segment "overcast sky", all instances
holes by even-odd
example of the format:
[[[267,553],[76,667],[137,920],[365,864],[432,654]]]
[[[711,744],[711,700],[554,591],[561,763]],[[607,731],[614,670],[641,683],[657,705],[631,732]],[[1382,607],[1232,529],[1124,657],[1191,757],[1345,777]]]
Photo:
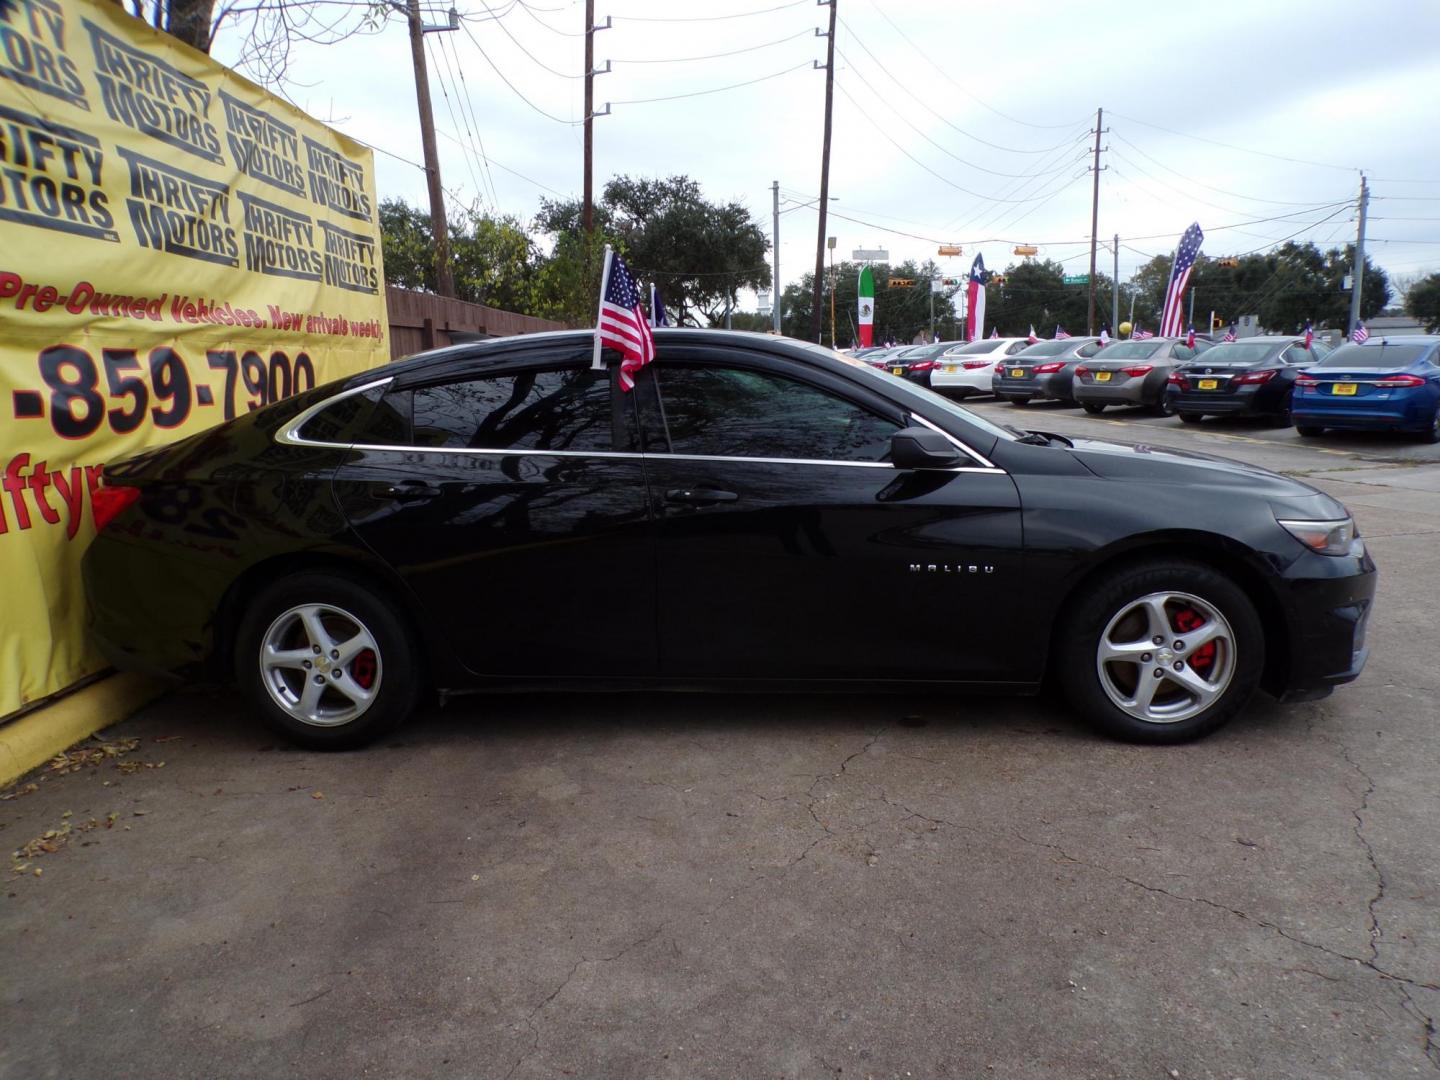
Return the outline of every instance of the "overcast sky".
[[[952,0],[839,0],[829,231],[844,257],[855,247],[885,247],[894,261],[935,257],[938,241],[963,244],[964,256],[938,262],[960,274],[978,251],[993,270],[1013,262],[1012,246],[1030,242],[1077,273],[1087,268],[1091,205],[1090,163],[1097,106],[1105,109],[1098,231],[1104,241],[1119,233],[1122,279],[1198,219],[1210,256],[1262,250],[1293,235],[1326,246],[1354,239],[1359,168],[1372,180],[1368,252],[1391,275],[1440,269],[1440,1],[1218,0],[1201,7],[1128,0],[1086,6],[1057,0],[963,5]],[[612,114],[595,119],[596,194],[613,174],[692,176],[710,199],[739,199],[770,234],[773,180],[781,185],[781,277],[790,282],[814,265],[824,94],[825,40],[814,33],[829,13],[812,0],[596,0],[597,23],[614,26],[595,35],[596,69],[596,108],[612,102]],[[542,196],[580,196],[582,181],[584,3],[575,0],[457,0],[463,29],[426,35],[444,187],[457,199],[531,220]],[[328,46],[299,45],[292,56],[290,96],[308,112],[396,157],[376,153],[377,192],[425,205],[425,189],[421,153],[407,31],[394,16],[382,30]],[[216,59],[233,63],[239,44],[233,29],[215,43]],[[446,21],[436,4],[429,21]]]

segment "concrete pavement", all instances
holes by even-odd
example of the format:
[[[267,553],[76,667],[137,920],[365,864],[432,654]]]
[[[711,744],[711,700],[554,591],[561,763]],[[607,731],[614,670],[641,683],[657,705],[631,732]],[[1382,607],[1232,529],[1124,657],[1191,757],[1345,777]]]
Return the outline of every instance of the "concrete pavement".
[[[14,861],[0,918],[6,949],[0,1074],[9,1077],[217,1076],[696,1077],[1396,1077],[1440,1074],[1440,871],[1435,590],[1440,461],[1399,442],[1306,446],[1264,430],[1141,421],[1126,428],[1066,411],[981,406],[1007,421],[1228,453],[1299,473],[1350,503],[1383,569],[1370,665],[1360,682],[1319,703],[1282,708],[1262,701],[1228,728],[1195,746],[1149,749],[1104,742],[1047,700],[919,697],[515,696],[461,699],[367,752],[327,756],[288,750],[251,726],[232,693],[177,693],[104,734],[115,754],[66,774],[42,773],[0,806],[4,837],[17,850],[53,830],[55,851]]]

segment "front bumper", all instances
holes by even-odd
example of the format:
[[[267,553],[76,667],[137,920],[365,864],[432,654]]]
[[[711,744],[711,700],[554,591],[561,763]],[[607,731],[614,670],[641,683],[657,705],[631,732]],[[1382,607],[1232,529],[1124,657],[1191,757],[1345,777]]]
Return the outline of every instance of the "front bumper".
[[[1281,578],[1289,630],[1288,662],[1283,672],[1272,670],[1275,682],[1265,688],[1284,701],[1307,700],[1327,695],[1332,688],[1357,679],[1368,659],[1367,628],[1372,611],[1378,570],[1368,553],[1361,556],[1332,557],[1307,552]]]

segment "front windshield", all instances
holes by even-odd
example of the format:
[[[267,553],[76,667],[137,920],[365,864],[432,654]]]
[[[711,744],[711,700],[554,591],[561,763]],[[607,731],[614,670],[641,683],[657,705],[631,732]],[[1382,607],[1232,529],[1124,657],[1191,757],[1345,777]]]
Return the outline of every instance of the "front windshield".
[[[1155,354],[1158,349],[1169,344],[1162,340],[1137,342],[1129,341],[1113,343],[1099,351],[1093,359],[1099,360],[1147,358]]]
[[[789,339],[788,343],[796,345],[847,364],[850,371],[860,382],[868,381],[884,396],[898,398],[905,404],[923,412],[948,414],[992,437],[1014,442],[1017,437],[1015,432],[999,426],[944,397],[887,374],[860,361],[842,356],[819,344]]]
[[[1067,339],[1041,341],[1027,347],[1015,355],[1019,357],[1047,357],[1061,355],[1076,344],[1073,340]]]
[[[1387,344],[1376,345],[1351,343],[1342,346],[1320,360],[1317,366],[1343,368],[1347,367],[1364,368],[1396,368],[1408,366],[1420,360],[1432,346],[1425,344]]]

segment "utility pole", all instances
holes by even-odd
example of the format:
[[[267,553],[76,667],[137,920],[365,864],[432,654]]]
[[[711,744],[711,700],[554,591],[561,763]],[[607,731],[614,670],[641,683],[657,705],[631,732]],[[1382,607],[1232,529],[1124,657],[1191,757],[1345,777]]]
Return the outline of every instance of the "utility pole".
[[[1101,170],[1099,160],[1101,149],[1100,142],[1103,126],[1103,108],[1097,108],[1097,120],[1095,132],[1094,161],[1093,169],[1094,175],[1092,203],[1092,220],[1089,279],[1089,288],[1087,334],[1091,335],[1095,333],[1096,298],[1096,263],[1097,251],[1099,174]]]
[[[1119,295],[1120,285],[1118,275],[1118,251],[1119,247],[1118,234],[1115,234],[1113,240],[1113,270],[1112,293],[1112,320],[1110,326],[1111,337],[1118,337],[1119,313]]]
[[[777,335],[782,333],[782,317],[781,306],[782,288],[780,274],[779,220],[779,186],[777,180],[772,183],[773,211],[773,233],[772,237],[773,257],[773,329]]]
[[[451,26],[428,26],[423,25],[419,0],[408,0],[407,11],[423,151],[431,214],[432,237],[434,249],[436,292],[440,296],[453,297],[455,293],[448,246],[448,227],[443,198],[423,38],[424,32],[458,29],[458,21],[452,10]]]
[[[597,27],[594,21],[594,0],[586,0],[585,9],[584,101],[582,229],[588,235],[593,231],[593,119],[597,115],[610,115],[610,108],[608,102],[604,111],[598,114],[594,110],[593,81],[595,75],[609,73],[610,67],[608,60],[606,69],[597,72],[594,67],[593,37],[596,31],[611,28],[611,18],[607,16],[607,24]]]
[[[817,27],[815,36],[827,36],[827,44],[825,104],[817,241],[813,288],[811,337],[819,343],[822,328],[821,295],[827,220],[829,168],[831,144],[835,34],[838,0],[817,0],[817,6],[829,6],[828,33],[822,33]]]
[[[1188,327],[1193,328],[1194,321],[1195,301],[1198,290],[1193,287],[1190,289],[1189,302],[1189,308]]]
[[[1358,227],[1354,259],[1352,267],[1352,290],[1347,332],[1347,340],[1351,337],[1360,321],[1360,310],[1365,258],[1364,251],[1367,209],[1369,196],[1366,179],[1362,171],[1359,204]]]

